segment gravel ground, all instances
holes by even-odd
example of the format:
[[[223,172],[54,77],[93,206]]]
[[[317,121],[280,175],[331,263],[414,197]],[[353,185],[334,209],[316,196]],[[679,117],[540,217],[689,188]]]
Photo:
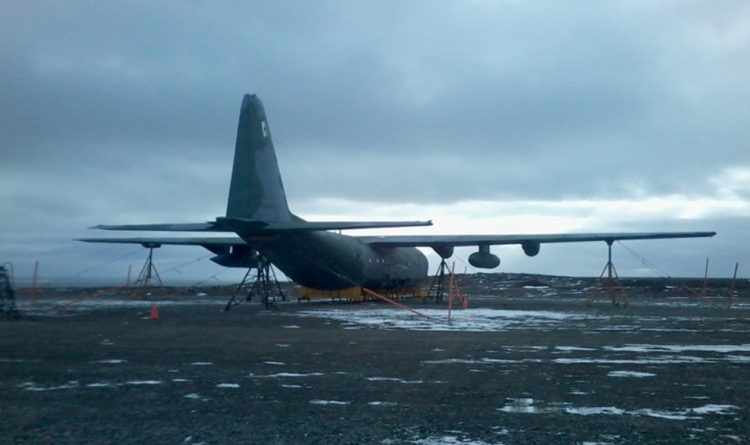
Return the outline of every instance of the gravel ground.
[[[64,305],[53,297],[19,305],[27,315],[20,321],[0,321],[0,443],[66,444],[93,443],[223,444],[227,443],[424,444],[602,443],[746,443],[750,438],[748,418],[750,378],[750,307],[741,296],[731,310],[720,300],[688,299],[676,294],[655,299],[652,288],[630,287],[631,306],[617,309],[602,299],[586,306],[585,283],[551,288],[540,282],[507,288],[483,278],[472,289],[471,308],[454,312],[451,323],[443,306],[413,303],[428,319],[380,304],[289,304],[270,312],[250,303],[222,313],[223,298],[202,296],[160,299],[160,320],[148,320],[149,302],[125,301],[112,294],[97,303]]]

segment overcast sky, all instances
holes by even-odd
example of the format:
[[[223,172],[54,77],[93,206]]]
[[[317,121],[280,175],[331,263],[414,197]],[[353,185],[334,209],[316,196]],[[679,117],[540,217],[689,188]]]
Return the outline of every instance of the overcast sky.
[[[69,241],[75,237],[101,235],[85,228],[94,224],[210,221],[224,213],[240,102],[244,93],[256,93],[264,100],[291,208],[309,219],[434,219],[436,227],[379,233],[501,233],[593,231],[719,230],[715,239],[632,242],[627,245],[671,275],[702,275],[705,256],[711,256],[714,274],[727,276],[737,260],[750,272],[750,108],[750,4],[746,1],[635,1],[586,2],[478,1],[456,2],[294,2],[229,4],[216,2],[14,2],[4,6],[0,24],[0,262],[13,261],[20,279],[31,274],[33,261],[39,259],[42,278],[125,276],[128,264],[138,265],[145,253],[132,246],[91,246]],[[539,257],[525,258],[517,246],[492,248],[503,260],[502,271],[597,275],[605,259],[605,246],[598,244],[543,246]],[[201,280],[218,273],[226,280],[237,276],[209,262],[201,248],[162,248],[157,254],[166,279]],[[636,258],[621,248],[615,252],[621,274],[654,275]],[[457,253],[459,270],[471,250],[461,249]]]

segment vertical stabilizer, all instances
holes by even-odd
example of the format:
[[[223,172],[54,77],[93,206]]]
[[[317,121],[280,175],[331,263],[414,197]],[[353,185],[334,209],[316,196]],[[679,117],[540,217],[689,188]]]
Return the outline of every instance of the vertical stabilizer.
[[[262,103],[256,95],[245,95],[241,107],[236,141],[234,161],[226,215],[229,218],[240,218],[268,222],[287,222],[292,219],[288,206],[268,123]]]

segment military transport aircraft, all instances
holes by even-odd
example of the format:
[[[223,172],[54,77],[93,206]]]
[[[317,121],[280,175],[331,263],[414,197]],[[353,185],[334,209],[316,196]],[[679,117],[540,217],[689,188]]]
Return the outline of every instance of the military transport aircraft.
[[[705,237],[714,236],[715,232],[580,233],[572,234],[487,235],[349,236],[332,231],[354,229],[429,226],[431,221],[386,222],[382,221],[358,222],[343,221],[315,222],[306,221],[292,213],[288,206],[266,115],[261,101],[256,95],[245,95],[241,106],[226,216],[205,223],[125,225],[98,225],[95,229],[135,231],[206,232],[230,232],[239,236],[225,237],[190,237],[88,238],[80,241],[92,242],[141,244],[148,248],[163,245],[193,245],[202,246],[218,255],[212,261],[227,267],[253,267],[259,253],[299,285],[320,290],[335,290],[356,287],[375,289],[401,289],[415,286],[428,277],[428,260],[416,247],[431,248],[443,259],[451,257],[455,246],[477,246],[478,250],[469,256],[469,263],[476,268],[492,269],[499,266],[501,260],[489,251],[491,245],[519,244],[528,256],[538,255],[542,243],[602,241],[611,246],[615,240],[625,240]]]

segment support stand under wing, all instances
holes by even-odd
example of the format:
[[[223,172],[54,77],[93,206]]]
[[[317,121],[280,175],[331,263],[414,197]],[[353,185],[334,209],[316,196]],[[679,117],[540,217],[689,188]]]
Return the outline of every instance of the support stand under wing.
[[[606,242],[608,249],[608,257],[607,262],[604,266],[599,278],[602,283],[602,290],[604,290],[610,298],[613,305],[618,306],[622,304],[623,306],[627,307],[629,303],[627,293],[619,282],[619,278],[614,264],[612,261],[612,240],[607,240]],[[590,297],[588,304],[594,303]]]
[[[159,286],[163,286],[163,283],[155,265],[153,261],[153,249],[161,246],[157,244],[149,244],[147,243],[142,245],[150,250],[149,251],[145,262],[134,284],[135,287],[150,287],[153,282],[158,283]]]
[[[432,278],[427,296],[434,299],[435,303],[440,303],[443,301],[448,285],[447,280],[450,270],[445,259],[441,257],[441,261],[434,277]]]
[[[8,272],[4,266],[0,266],[0,316],[11,319],[15,319],[20,318],[20,314],[16,308],[15,295]]]
[[[261,297],[261,301],[266,309],[270,309],[275,308],[274,303],[279,300],[286,301],[286,295],[283,291],[271,264],[266,258],[261,256],[258,260],[256,267],[249,268],[237,288],[235,292],[225,306],[225,311],[230,311],[233,307],[242,303],[238,296],[244,289],[248,289],[244,301],[248,302],[252,300],[253,296],[258,295]],[[249,279],[252,274],[254,268],[256,272],[254,281],[250,282]]]

